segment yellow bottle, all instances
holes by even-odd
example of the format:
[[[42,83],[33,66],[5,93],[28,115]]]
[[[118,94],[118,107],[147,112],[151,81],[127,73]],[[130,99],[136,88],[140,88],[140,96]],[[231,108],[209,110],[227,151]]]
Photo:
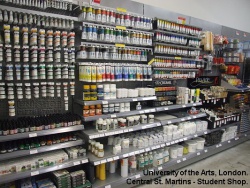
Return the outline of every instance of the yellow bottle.
[[[98,165],[100,166],[99,169],[100,167],[99,172],[100,172],[99,177],[100,180],[105,180],[106,178],[106,172],[105,167],[105,163]]]
[[[96,168],[96,178],[99,178],[100,176],[100,165],[97,165]]]

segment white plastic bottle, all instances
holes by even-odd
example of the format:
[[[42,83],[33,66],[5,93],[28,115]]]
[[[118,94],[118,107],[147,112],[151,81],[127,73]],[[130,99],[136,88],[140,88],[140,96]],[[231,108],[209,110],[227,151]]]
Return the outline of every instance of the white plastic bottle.
[[[153,154],[153,165],[154,167],[158,167],[158,155],[156,151],[154,151]]]

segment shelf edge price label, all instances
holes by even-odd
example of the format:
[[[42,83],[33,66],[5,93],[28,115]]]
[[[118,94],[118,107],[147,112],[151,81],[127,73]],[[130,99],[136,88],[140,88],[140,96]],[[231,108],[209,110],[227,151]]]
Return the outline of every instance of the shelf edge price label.
[[[161,126],[161,123],[157,123],[156,126]]]
[[[175,60],[181,60],[183,58],[179,57],[175,57]]]
[[[148,65],[150,65],[155,61],[154,57],[149,63],[148,61]]]
[[[115,45],[116,47],[125,48],[125,44],[121,44],[117,43]]]
[[[33,171],[32,173],[31,171],[31,176],[34,176],[39,175],[39,171]]]
[[[135,176],[136,179],[140,178],[140,174],[138,174],[136,175]]]
[[[83,164],[88,163],[88,159],[85,159],[81,161],[82,163]]]
[[[94,162],[94,164],[95,166],[100,165],[100,161],[96,161],[98,162]]]
[[[77,161],[73,163],[75,165],[73,166],[80,165],[80,161]]]
[[[171,143],[166,143],[167,146],[171,145],[169,144]]]
[[[180,163],[181,161],[182,160],[177,160],[177,163]]]
[[[199,157],[200,153],[200,152],[198,152],[197,154]]]
[[[228,143],[231,143],[230,139],[229,141],[228,139]]]
[[[198,118],[196,117],[198,116],[193,116],[194,119]]]
[[[146,148],[146,150],[145,148],[146,152],[150,151],[150,148]]]
[[[173,122],[169,121],[168,120],[167,124],[171,124]]]
[[[133,130],[134,129],[129,129],[129,132],[132,132]]]
[[[235,140],[238,140],[239,138],[240,137],[236,137]]]
[[[159,165],[158,170],[162,170],[163,168],[164,167],[160,166]]]
[[[113,158],[109,158],[108,157],[107,162],[109,162],[113,161]]]
[[[183,119],[182,117],[181,121],[185,121],[184,117]]]
[[[111,185],[106,185],[105,188],[111,188]]]
[[[36,149],[32,149],[31,151],[30,149],[30,154],[37,154],[38,152],[38,150]]]
[[[100,163],[102,164],[107,162],[105,158],[103,161],[102,159]]]
[[[207,131],[205,131],[204,134],[207,134]]]
[[[139,111],[140,114],[144,114],[144,111]]]
[[[126,13],[128,11],[124,8],[117,7],[116,10],[120,12]]]
[[[186,108],[186,105],[182,105],[183,108]]]
[[[161,147],[165,147],[165,144],[161,144]]]
[[[194,137],[198,137],[197,133],[196,135],[195,133]]]
[[[186,161],[186,158],[183,158],[183,161]]]
[[[191,120],[191,117],[186,118],[189,120]]]
[[[29,135],[30,139],[32,137],[37,137],[37,133],[30,133]]]
[[[104,105],[109,103],[107,102],[109,101],[102,101],[102,105],[103,103]]]
[[[112,114],[111,117],[112,118],[116,118],[117,117],[116,114]]]
[[[194,103],[193,106],[196,106],[198,104]]]
[[[123,154],[124,159],[125,158],[128,157],[128,154]]]
[[[208,150],[207,149],[203,151],[205,152],[206,154]]]
[[[112,158],[115,160],[118,160],[119,158],[119,156],[117,156]]]
[[[170,108],[164,108],[164,110],[168,110]]]
[[[122,30],[126,30],[126,27],[124,26],[116,26],[116,29]]]
[[[134,98],[136,99],[132,99],[132,101],[138,101],[138,99]]]

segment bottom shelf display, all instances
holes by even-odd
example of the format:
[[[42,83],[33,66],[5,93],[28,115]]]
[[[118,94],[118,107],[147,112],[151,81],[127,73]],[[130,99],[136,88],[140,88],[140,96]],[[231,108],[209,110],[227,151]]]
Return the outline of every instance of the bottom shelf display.
[[[120,162],[121,169],[116,169],[118,161],[114,162],[113,161],[107,165],[103,164],[96,166],[96,176],[99,176],[93,184],[93,188],[104,188],[117,187],[122,185],[122,187],[132,187],[143,184],[148,184],[156,178],[162,176],[167,175],[175,170],[179,169],[190,164],[220,152],[250,139],[250,132],[243,134],[238,136],[230,135],[235,137],[225,137],[225,134],[220,134],[220,138],[222,142],[220,142],[208,147],[204,146],[202,148],[202,139],[196,138],[199,143],[197,142],[199,149],[195,149],[193,141],[190,140],[187,147],[193,151],[185,154],[185,143],[182,149],[184,154],[182,156],[178,151],[178,145],[172,147],[173,149],[170,148],[168,159],[169,161],[163,164],[164,157],[160,156],[159,159],[162,161],[159,163],[154,163],[155,157],[151,158],[149,153],[149,160],[153,160],[153,163],[149,162],[151,166],[146,169],[144,169],[140,162],[145,162],[141,153],[138,162],[138,167],[135,163],[131,162],[131,157],[123,159]],[[210,140],[214,135],[206,135],[204,141],[208,136]],[[135,167],[135,169],[131,171],[131,166]],[[109,171],[106,177],[106,170]],[[213,133],[216,134],[216,132]]]

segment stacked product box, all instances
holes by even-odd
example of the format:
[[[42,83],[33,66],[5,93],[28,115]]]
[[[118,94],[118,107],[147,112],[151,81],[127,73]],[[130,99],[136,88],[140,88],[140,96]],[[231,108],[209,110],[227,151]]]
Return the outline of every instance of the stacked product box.
[[[57,188],[71,188],[71,182],[70,173],[66,170],[60,170],[58,171],[52,172],[54,182],[55,182]]]
[[[85,184],[86,182],[85,172],[82,170],[78,170],[80,171],[77,171],[70,173],[71,179],[72,188],[76,188]]]

